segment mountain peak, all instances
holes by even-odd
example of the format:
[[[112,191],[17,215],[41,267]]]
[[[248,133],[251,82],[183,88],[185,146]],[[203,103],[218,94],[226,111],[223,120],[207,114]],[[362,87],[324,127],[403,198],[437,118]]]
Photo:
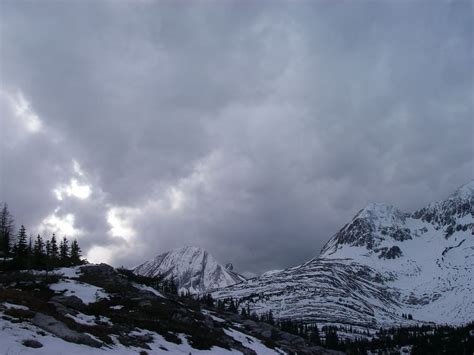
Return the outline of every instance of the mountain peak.
[[[381,218],[389,216],[396,214],[402,214],[397,208],[392,205],[387,204],[383,203],[370,203],[358,213],[356,217],[361,218]]]
[[[204,248],[196,246],[183,246],[185,247],[181,247],[169,250],[167,253],[181,253],[190,252],[201,253],[205,253],[207,252]]]
[[[180,292],[200,293],[212,288],[225,287],[243,281],[245,278],[228,269],[220,264],[204,249],[200,247],[189,246],[173,249],[157,256],[153,259],[145,262],[132,270],[137,274],[144,276],[152,277],[160,275],[166,279],[174,279]]]
[[[465,184],[460,186],[449,198],[459,198],[464,200],[465,199],[472,199],[474,196],[474,179],[472,179],[472,180]]]
[[[371,203],[357,213],[352,222],[362,219],[366,221],[371,225],[375,227],[380,226],[391,225],[391,224],[403,222],[407,215],[395,207],[391,205],[382,203]]]

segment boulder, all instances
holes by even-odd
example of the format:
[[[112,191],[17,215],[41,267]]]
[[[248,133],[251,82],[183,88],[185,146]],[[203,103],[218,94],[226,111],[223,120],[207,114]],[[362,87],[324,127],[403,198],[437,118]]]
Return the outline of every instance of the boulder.
[[[82,300],[76,296],[67,296],[59,295],[57,296],[53,296],[50,300],[50,302],[54,303],[58,303],[64,306],[81,311],[85,309],[86,307]]]
[[[24,346],[32,348],[39,348],[43,347],[43,344],[36,340],[32,339],[25,339],[27,340],[23,340],[22,343]]]

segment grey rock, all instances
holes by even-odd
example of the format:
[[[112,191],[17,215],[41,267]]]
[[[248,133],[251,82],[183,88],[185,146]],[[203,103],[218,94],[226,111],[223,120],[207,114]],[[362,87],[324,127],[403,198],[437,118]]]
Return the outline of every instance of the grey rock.
[[[75,331],[70,329],[63,323],[50,316],[38,312],[32,320],[32,324],[33,324],[46,331],[66,341],[98,348],[103,344],[93,339],[89,336]]]
[[[55,296],[50,299],[50,302],[58,303],[62,305],[73,309],[80,310],[84,310],[86,307],[82,300],[76,296],[67,296],[57,295],[59,296]]]
[[[32,339],[25,339],[27,340],[23,340],[22,343],[24,346],[32,348],[39,348],[43,347],[43,344],[36,340]]]
[[[51,300],[48,304],[53,306],[57,313],[58,313],[64,316],[68,314],[71,314],[75,312],[62,304],[55,302],[51,302]]]

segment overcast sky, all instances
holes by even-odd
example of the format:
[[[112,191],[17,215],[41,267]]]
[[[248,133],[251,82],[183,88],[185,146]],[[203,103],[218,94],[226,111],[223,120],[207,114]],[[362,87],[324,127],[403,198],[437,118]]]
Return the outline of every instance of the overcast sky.
[[[473,63],[473,1],[286,1],[1,1],[0,6],[1,84],[0,99],[1,201],[7,201],[18,225],[23,223],[31,233],[76,237],[90,261],[132,266],[172,248],[188,245],[203,246],[222,263],[232,262],[237,270],[249,274],[295,265],[319,254],[321,246],[359,210],[370,202],[386,202],[409,212],[444,197],[474,176]]]

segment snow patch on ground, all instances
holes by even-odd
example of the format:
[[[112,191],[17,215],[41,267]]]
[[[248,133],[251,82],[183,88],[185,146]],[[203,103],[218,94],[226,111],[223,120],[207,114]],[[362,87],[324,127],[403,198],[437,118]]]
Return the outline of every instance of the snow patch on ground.
[[[133,283],[133,286],[141,290],[149,291],[150,292],[157,296],[162,298],[166,298],[164,295],[152,287],[141,284]]]
[[[75,280],[66,279],[54,284],[49,285],[50,289],[56,292],[64,292],[63,294],[66,296],[75,296],[81,299],[84,304],[88,304],[96,302],[100,299],[109,298],[103,289],[97,287],[92,285],[83,283]]]
[[[7,320],[0,318],[0,347],[2,354],[11,355],[100,355],[108,354],[121,355],[136,355],[144,349],[132,347],[128,348],[120,344],[115,339],[115,345],[109,348],[94,348],[84,345],[67,342],[50,334],[44,332],[40,329],[28,323],[24,322],[20,324],[16,323],[12,323]],[[151,334],[154,340],[149,345],[151,349],[146,351],[150,354],[197,354],[201,355],[212,354],[242,354],[235,350],[231,351],[218,347],[214,347],[209,350],[197,350],[191,347],[184,335],[178,335],[182,341],[182,344],[176,344],[166,341],[161,335],[151,332],[143,330],[137,330],[136,335]],[[23,346],[22,341],[29,339],[39,341],[43,347],[35,349]],[[274,354],[272,353],[258,352],[261,354]],[[4,316],[0,311],[0,317]]]
[[[279,349],[271,349],[266,346],[258,339],[254,337],[240,332],[234,329],[230,328],[228,329],[224,329],[225,333],[246,347],[253,350],[260,355],[273,355],[284,354],[286,353]]]
[[[209,311],[205,310],[201,310],[201,314],[202,313],[210,317],[215,321],[222,323],[226,322],[226,320],[215,316]]]
[[[112,325],[112,323],[109,318],[102,316],[97,317],[80,313],[76,314],[78,315],[67,314],[66,317],[73,319],[76,323],[91,326],[97,325],[97,322],[104,323],[109,324],[107,325]]]
[[[2,304],[4,305],[4,306],[10,309],[14,309],[29,310],[29,308],[25,306],[21,305],[13,304],[6,302]]]

